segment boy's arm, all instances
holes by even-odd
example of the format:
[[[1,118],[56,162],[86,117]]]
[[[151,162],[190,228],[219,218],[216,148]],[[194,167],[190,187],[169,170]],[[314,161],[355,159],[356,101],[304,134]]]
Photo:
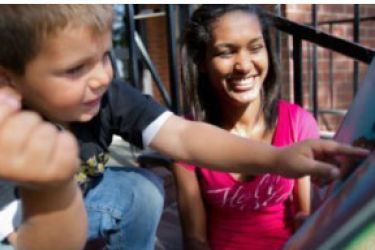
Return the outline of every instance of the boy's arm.
[[[36,249],[40,250],[47,249],[82,249],[86,240],[86,216],[81,195],[73,179],[77,164],[78,150],[77,145],[73,137],[67,133],[57,131],[53,126],[42,121],[38,115],[30,112],[18,112],[19,106],[15,100],[5,95],[0,91],[0,178],[14,181],[20,186],[21,196],[24,202],[24,220],[20,228],[16,243],[16,249]]]
[[[77,155],[78,151],[73,137],[64,133],[58,133],[54,147],[56,152],[50,152],[50,164],[46,166],[46,171],[48,171],[47,167],[51,169],[49,176],[42,180],[41,185],[37,183],[28,181],[25,186],[20,186],[20,195],[22,200],[24,217],[23,222],[18,231],[18,235],[16,245],[18,250],[46,250],[51,249],[60,250],[74,250],[83,249],[87,237],[86,232],[87,228],[86,215],[81,193],[73,177],[77,164]]]
[[[172,114],[162,126],[149,145],[164,154],[179,160],[187,161],[197,165],[206,167],[221,171],[236,172],[255,175],[269,172],[279,174],[288,177],[301,177],[305,175],[311,175],[318,182],[322,184],[326,183],[339,176],[339,171],[334,164],[327,163],[334,160],[334,156],[338,154],[361,157],[368,155],[368,151],[337,143],[333,141],[314,140],[310,140],[295,144],[291,146],[282,148],[276,148],[267,144],[248,139],[245,139],[232,135],[226,131],[205,123],[188,121]]]
[[[177,192],[177,197],[180,216],[184,237],[184,249],[189,250],[199,250],[208,249],[206,227],[206,213],[202,198],[199,184],[194,171],[190,171],[178,165],[178,163],[173,167],[173,171],[176,182]]]
[[[44,190],[37,190],[21,188],[20,191],[23,206],[24,220],[17,233],[16,250],[48,250],[53,249],[60,250],[76,250],[83,249],[87,237],[86,232],[86,216],[81,193],[74,180],[72,180],[61,187]]]

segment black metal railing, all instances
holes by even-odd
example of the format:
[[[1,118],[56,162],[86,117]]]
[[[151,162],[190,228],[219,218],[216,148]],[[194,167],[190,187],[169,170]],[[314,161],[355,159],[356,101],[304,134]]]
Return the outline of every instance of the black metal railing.
[[[141,88],[140,80],[139,59],[143,62],[144,66],[149,70],[166,106],[178,114],[181,112],[180,102],[184,95],[180,96],[180,89],[179,72],[177,64],[177,28],[181,30],[192,11],[192,5],[160,5],[164,8],[164,12],[138,16],[134,12],[134,5],[125,5],[126,13],[124,21],[126,22],[128,44],[129,48],[129,73],[130,81],[135,87]],[[312,24],[310,25],[296,23],[280,16],[281,12],[280,4],[277,14],[268,13],[269,17],[273,20],[273,24],[278,31],[285,33],[291,36],[293,41],[293,47],[294,101],[303,106],[303,78],[302,49],[302,42],[307,41],[313,44],[311,97],[312,95],[312,110],[315,116],[320,112],[336,112],[333,110],[319,109],[317,91],[318,93],[317,72],[317,47],[322,47],[328,49],[332,58],[332,52],[337,52],[354,60],[353,77],[353,89],[354,93],[357,91],[359,74],[358,61],[369,64],[375,53],[373,49],[367,48],[359,44],[359,28],[360,22],[365,21],[375,20],[375,17],[359,17],[359,5],[354,5],[354,18],[350,19],[343,19],[331,21],[318,22],[317,18],[318,10],[318,5],[312,5]],[[157,71],[140,39],[137,40],[137,35],[135,21],[141,21],[151,16],[166,16],[166,30],[167,30],[169,77],[171,89],[169,94]],[[346,40],[332,35],[319,30],[318,26],[327,24],[331,26],[336,23],[344,23],[347,22],[353,22],[353,41]],[[278,61],[281,61],[281,48],[280,36],[276,37]],[[333,69],[332,60],[330,62],[330,68]],[[334,83],[330,82],[331,90]],[[338,114],[344,113],[340,109]]]
[[[294,22],[280,16],[277,16],[271,13],[268,13],[269,17],[273,20],[273,25],[279,30],[292,36],[293,40],[293,57],[294,91],[295,102],[303,106],[303,79],[302,74],[303,70],[302,65],[302,41],[307,41],[314,44],[313,59],[313,85],[312,90],[313,102],[312,109],[315,116],[317,116],[319,110],[317,98],[317,66],[316,68],[317,60],[316,46],[319,46],[341,54],[353,59],[354,60],[363,62],[369,64],[375,54],[374,50],[360,45],[356,42],[352,42],[329,34],[310,26]],[[355,75],[356,83],[358,86],[358,66],[356,62]],[[317,26],[316,17],[316,9],[313,7],[313,22]]]
[[[126,10],[124,19],[126,31],[126,39],[128,40],[129,58],[129,80],[131,84],[140,89],[141,85],[140,81],[139,60],[140,59],[146,68],[149,70],[159,92],[166,106],[176,113],[180,114],[180,87],[177,62],[176,21],[176,6],[171,4],[163,5],[165,8],[165,12],[139,15],[134,15],[134,5],[128,4],[124,6]],[[147,50],[137,32],[135,29],[135,22],[144,20],[151,17],[157,17],[160,16],[166,16],[167,23],[166,27],[167,31],[169,76],[171,93],[169,94],[156,68],[147,52]]]

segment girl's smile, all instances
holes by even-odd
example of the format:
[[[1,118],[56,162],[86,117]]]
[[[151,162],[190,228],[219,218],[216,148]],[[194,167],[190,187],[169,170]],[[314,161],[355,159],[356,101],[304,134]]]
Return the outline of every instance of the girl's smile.
[[[216,20],[211,26],[211,30],[210,34],[211,38],[205,60],[202,67],[204,72],[207,74],[210,81],[220,100],[226,108],[242,106],[246,106],[260,98],[260,93],[265,79],[268,72],[268,54],[263,37],[262,29],[257,17],[240,11],[236,11],[225,14]],[[248,27],[246,30],[242,27]]]

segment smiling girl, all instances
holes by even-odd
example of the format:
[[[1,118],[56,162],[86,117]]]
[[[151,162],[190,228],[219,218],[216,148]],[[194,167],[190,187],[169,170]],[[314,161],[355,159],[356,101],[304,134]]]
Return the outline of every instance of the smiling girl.
[[[185,33],[183,41],[185,48],[185,81],[189,88],[191,111],[195,119],[208,122],[224,129],[240,137],[257,140],[278,147],[282,147],[305,139],[318,138],[318,127],[313,117],[299,106],[278,99],[279,89],[266,20],[259,8],[252,5],[204,5],[195,11]],[[180,163],[184,168],[176,167],[175,172],[178,188],[179,202],[187,249],[211,248],[217,250],[280,249],[292,233],[291,223],[287,223],[289,207],[286,205],[295,189],[299,197],[298,204],[301,210],[297,218],[310,214],[310,185],[309,178],[289,179],[276,174],[252,175],[237,173],[225,173]],[[227,148],[229,152],[234,149]]]

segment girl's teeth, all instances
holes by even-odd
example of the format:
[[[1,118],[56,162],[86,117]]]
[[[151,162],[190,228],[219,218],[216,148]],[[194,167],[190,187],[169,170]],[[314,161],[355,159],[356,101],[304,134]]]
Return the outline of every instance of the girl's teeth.
[[[255,79],[254,78],[250,78],[248,79],[243,79],[235,82],[236,84],[241,85],[248,85],[253,83]]]

